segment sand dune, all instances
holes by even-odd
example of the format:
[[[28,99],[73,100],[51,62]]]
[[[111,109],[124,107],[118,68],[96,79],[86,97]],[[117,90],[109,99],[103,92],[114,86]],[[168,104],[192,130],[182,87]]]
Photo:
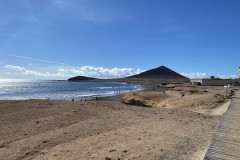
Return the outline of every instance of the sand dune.
[[[224,88],[217,87],[217,88],[202,89],[198,89],[191,87],[176,87],[164,92],[145,91],[135,92],[131,92],[122,94],[122,98],[124,103],[136,105],[137,105],[160,108],[175,108],[191,110],[192,111],[200,109],[211,109],[217,107],[227,100],[225,96],[226,92]]]

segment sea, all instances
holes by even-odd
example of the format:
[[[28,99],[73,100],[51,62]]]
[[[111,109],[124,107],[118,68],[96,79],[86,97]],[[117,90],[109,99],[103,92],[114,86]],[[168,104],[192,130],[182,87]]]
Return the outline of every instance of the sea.
[[[26,80],[0,79],[0,100],[16,100],[35,99],[39,99],[62,100],[67,100],[69,101],[74,99],[76,101],[84,100],[99,97],[116,95],[127,92],[132,91],[142,90],[141,86],[130,84],[119,83],[87,82],[70,82],[66,81],[46,80]]]

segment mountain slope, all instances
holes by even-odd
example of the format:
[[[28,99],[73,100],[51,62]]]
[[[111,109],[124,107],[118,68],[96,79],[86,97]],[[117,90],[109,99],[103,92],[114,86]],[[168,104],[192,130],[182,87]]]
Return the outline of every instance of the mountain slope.
[[[160,67],[146,71],[139,74],[127,77],[128,78],[153,78],[170,79],[185,79],[187,80],[188,78],[183,76],[176,72],[164,66],[160,66]]]

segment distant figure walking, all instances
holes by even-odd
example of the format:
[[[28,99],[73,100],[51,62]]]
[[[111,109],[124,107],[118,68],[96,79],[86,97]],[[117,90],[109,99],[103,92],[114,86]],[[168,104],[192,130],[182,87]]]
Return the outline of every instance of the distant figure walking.
[[[72,98],[72,101],[74,101],[74,98]]]

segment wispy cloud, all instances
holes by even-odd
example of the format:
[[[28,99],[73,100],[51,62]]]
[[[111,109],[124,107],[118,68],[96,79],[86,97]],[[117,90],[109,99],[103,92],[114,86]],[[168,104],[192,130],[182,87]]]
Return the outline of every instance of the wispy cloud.
[[[28,76],[43,77],[47,77],[58,78],[56,77],[63,78],[69,78],[75,76],[85,76],[99,78],[117,78],[124,77],[136,74],[143,72],[143,70],[130,68],[111,68],[111,69],[100,67],[87,66],[79,67],[69,67],[65,66],[65,67],[58,68],[54,71],[50,73],[51,72],[42,72],[34,70],[28,69],[27,69],[24,67],[12,65],[5,65],[4,68],[7,69],[15,71],[16,72],[8,72],[8,76],[10,74],[14,75],[23,76]]]
[[[223,79],[227,79],[231,78],[234,79],[239,77],[235,75],[234,75],[217,75],[216,77]]]
[[[185,76],[192,79],[193,78],[209,78],[210,76],[206,73],[202,73],[197,72],[193,73],[181,73],[181,75]],[[222,79],[226,79],[233,78],[231,79],[239,78],[235,75],[218,75],[214,76]]]
[[[35,61],[43,62],[47,63],[51,63],[56,64],[65,65],[69,66],[69,64],[64,63],[60,62],[50,61],[46,60],[38,59],[27,57],[21,56],[10,54],[8,55],[14,57],[18,58],[30,60]]]
[[[182,75],[189,78],[207,78],[208,77],[206,73],[203,73],[197,72],[195,73],[181,73],[181,75]]]
[[[25,67],[10,65],[5,65],[4,68],[16,71],[17,72],[7,72],[9,76],[10,75],[26,76],[30,76],[45,77],[63,77],[67,75],[62,75],[58,73],[55,73],[57,74],[47,72],[43,73],[38,71],[26,69]]]
[[[11,65],[5,65],[4,68],[16,70],[20,71],[24,71],[26,69],[23,67]]]

